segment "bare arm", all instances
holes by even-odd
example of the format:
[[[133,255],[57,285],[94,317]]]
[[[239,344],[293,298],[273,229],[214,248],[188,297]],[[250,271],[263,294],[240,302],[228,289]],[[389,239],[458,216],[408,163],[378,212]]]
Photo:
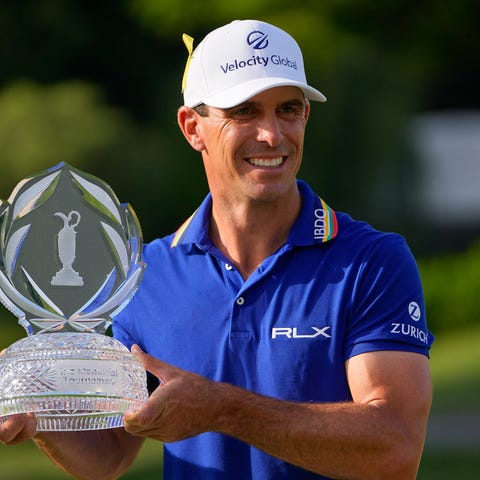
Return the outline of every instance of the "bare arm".
[[[287,461],[332,478],[357,479],[415,479],[422,450],[430,401],[431,389],[426,358],[415,354],[392,352],[381,352],[353,357],[347,364],[347,372],[354,401],[334,404],[301,404],[272,402],[268,405],[262,404],[243,412],[244,418],[249,419],[256,415],[257,432],[253,432],[249,427],[227,422],[225,430],[237,437]]]
[[[163,383],[154,393],[141,411],[125,417],[125,428],[131,433],[168,442],[179,440],[208,431],[217,431],[237,438],[286,461],[304,468],[333,478],[410,480],[415,478],[423,446],[427,418],[431,401],[431,385],[427,358],[421,355],[403,352],[378,352],[359,355],[349,360],[346,366],[353,402],[318,404],[287,402],[261,396],[227,384],[213,382],[199,376],[183,371],[135,350],[147,369],[159,377]]]
[[[116,479],[127,470],[134,460],[144,440],[132,437],[122,428],[108,430],[77,432],[43,433],[36,436],[34,440],[37,444],[55,464],[68,473],[79,479],[104,480]]]
[[[0,424],[0,442],[10,445],[21,443],[32,438],[35,442],[58,467],[78,479],[104,480],[117,478],[124,473],[134,460],[143,442],[142,438],[130,436],[123,428],[107,430],[76,432],[46,432],[36,433],[36,424],[34,414],[10,416],[4,423]]]

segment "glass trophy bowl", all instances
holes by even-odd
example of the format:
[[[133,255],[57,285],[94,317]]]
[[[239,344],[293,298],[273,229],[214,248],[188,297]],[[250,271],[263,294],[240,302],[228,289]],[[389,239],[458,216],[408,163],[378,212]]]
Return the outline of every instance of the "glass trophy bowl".
[[[0,360],[0,389],[2,396],[0,403],[0,413],[7,414],[35,412],[38,431],[87,430],[119,427],[123,425],[123,413],[137,410],[145,400],[144,391],[145,373],[141,364],[132,360],[132,356],[128,349],[115,339],[100,334],[71,333],[45,334],[27,337],[16,342],[9,347]]]
[[[7,202],[0,202],[0,300],[18,319],[29,335],[9,346],[0,357],[0,423],[13,414],[32,412],[36,417],[38,431],[64,431],[93,430],[122,427],[124,413],[138,410],[148,397],[145,368],[129,350],[117,340],[105,334],[114,317],[132,298],[140,282],[145,266],[141,260],[142,240],[140,226],[130,205],[119,203],[113,191],[101,180],[63,163],[19,183]]]

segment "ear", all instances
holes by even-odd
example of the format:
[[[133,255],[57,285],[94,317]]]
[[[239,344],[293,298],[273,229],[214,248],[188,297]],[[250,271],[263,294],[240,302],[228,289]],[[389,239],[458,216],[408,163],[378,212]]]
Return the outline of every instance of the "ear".
[[[196,150],[200,152],[204,150],[205,148],[204,142],[199,134],[198,123],[199,118],[201,118],[197,112],[189,107],[183,106],[178,109],[177,118],[178,124],[183,134],[190,145]]]
[[[305,99],[305,122],[308,122],[309,114],[310,116],[311,106],[310,101],[307,99]]]

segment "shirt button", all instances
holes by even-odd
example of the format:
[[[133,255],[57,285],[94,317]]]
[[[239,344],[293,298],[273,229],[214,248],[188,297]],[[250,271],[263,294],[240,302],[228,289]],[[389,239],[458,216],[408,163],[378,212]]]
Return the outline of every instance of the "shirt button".
[[[242,297],[239,297],[236,301],[237,305],[243,305],[245,301],[246,300]]]
[[[232,270],[233,268],[231,264],[225,263],[225,269],[228,271]]]

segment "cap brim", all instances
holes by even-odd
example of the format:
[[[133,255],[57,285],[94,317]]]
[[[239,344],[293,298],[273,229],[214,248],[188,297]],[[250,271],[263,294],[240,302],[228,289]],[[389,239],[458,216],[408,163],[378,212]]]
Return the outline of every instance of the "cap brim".
[[[304,83],[294,81],[283,78],[274,78],[270,77],[266,78],[255,79],[230,88],[223,91],[207,97],[202,100],[206,105],[218,108],[230,108],[240,104],[245,101],[262,92],[271,88],[286,86],[292,86],[300,88],[304,93],[306,98],[313,101],[325,102],[327,99],[321,92],[310,86]]]

